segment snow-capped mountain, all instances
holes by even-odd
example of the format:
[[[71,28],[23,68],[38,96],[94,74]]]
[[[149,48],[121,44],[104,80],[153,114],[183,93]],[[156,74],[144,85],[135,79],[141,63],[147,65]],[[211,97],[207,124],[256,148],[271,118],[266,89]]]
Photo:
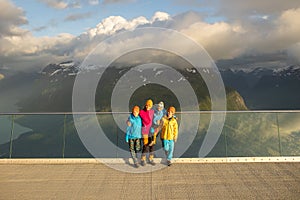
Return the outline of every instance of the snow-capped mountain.
[[[50,64],[45,67],[40,73],[47,76],[52,77],[56,75],[73,76],[74,76],[78,73],[79,63],[77,62],[71,61],[67,61],[57,64]]]
[[[225,85],[226,85],[237,90],[245,99],[247,105],[251,109],[300,109],[300,66],[295,65],[291,66],[287,66],[278,68],[267,68],[259,67],[250,69],[245,68],[220,70]]]

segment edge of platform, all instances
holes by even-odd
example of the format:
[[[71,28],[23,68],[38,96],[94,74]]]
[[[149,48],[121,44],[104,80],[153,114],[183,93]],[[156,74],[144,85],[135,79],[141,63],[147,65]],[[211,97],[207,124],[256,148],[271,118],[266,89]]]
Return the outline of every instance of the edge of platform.
[[[112,163],[118,164],[131,162],[131,158],[19,158],[17,159],[0,159],[0,164],[77,164],[75,163],[82,164],[108,163]],[[261,162],[300,162],[300,156],[292,156],[290,157],[237,157],[215,158],[174,158],[172,163],[249,163],[254,162],[252,163]],[[155,158],[155,162],[161,162],[163,158]]]

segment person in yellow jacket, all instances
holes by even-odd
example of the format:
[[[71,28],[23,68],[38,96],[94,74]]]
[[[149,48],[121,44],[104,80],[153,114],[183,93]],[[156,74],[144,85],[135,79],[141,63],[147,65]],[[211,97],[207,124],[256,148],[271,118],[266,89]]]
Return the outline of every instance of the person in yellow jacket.
[[[175,112],[175,107],[172,106],[167,109],[167,114],[166,116],[162,118],[160,126],[161,130],[161,134],[162,144],[166,154],[167,158],[167,165],[170,166],[172,165],[171,161],[173,157],[174,148],[174,144],[177,140],[178,136],[178,125],[177,120],[174,116]]]

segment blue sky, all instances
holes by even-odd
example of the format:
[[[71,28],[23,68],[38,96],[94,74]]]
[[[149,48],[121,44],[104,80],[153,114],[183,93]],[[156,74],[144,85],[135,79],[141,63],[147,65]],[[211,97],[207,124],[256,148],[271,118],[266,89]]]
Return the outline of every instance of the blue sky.
[[[283,52],[297,64],[300,63],[300,8],[300,2],[293,0],[250,0],[142,0],[1,0],[0,5],[3,9],[0,13],[0,68],[12,68],[17,69],[40,68],[52,62],[59,62],[71,59],[82,59],[100,42],[106,38],[125,30],[134,30],[140,27],[156,27],[173,29],[201,44],[214,60],[231,59],[239,58],[248,55],[268,55]],[[139,39],[142,43],[145,38]],[[159,40],[159,34],[155,39]]]

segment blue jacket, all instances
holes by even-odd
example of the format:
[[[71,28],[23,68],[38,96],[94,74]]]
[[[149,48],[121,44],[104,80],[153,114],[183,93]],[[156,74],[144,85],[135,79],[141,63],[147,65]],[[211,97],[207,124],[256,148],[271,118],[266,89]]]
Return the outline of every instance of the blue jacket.
[[[157,111],[159,110],[155,107],[152,109],[154,110],[153,125],[159,125],[159,123],[157,123],[157,121],[162,119],[166,114],[166,110],[164,109],[160,110],[162,111]]]
[[[142,121],[140,117],[140,116],[135,117],[132,113],[131,113],[129,117],[128,116],[128,120],[131,124],[131,126],[127,126],[126,135],[126,141],[127,143],[129,139],[135,139],[142,138],[142,130],[141,132],[142,126]]]
[[[160,120],[166,115],[166,110],[164,109],[163,108],[160,112],[157,107],[158,105],[156,104],[152,109],[154,110],[154,114],[153,116],[152,127],[150,128],[150,132],[152,135],[155,131],[155,128],[159,126],[160,122],[160,121],[158,123],[158,120]]]

